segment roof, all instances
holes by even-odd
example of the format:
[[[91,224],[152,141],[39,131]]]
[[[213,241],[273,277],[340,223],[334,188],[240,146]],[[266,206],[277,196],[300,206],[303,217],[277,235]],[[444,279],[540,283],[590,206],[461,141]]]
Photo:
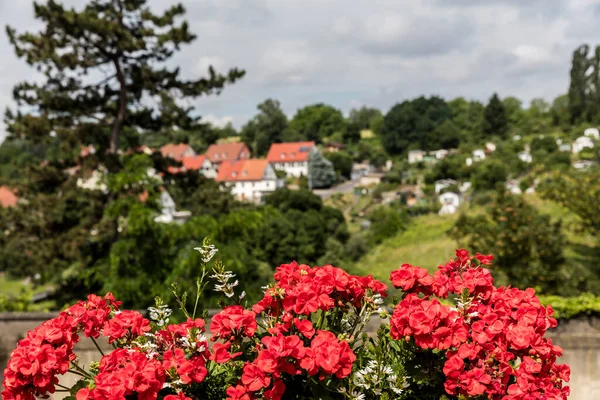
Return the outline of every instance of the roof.
[[[174,159],[179,160],[184,157],[184,153],[190,148],[189,144],[180,143],[182,144],[168,144],[161,147],[160,150],[163,157],[170,157]]]
[[[247,153],[247,157],[249,158],[250,152],[247,146],[243,143],[239,142],[234,143],[230,143],[214,144],[210,146],[207,150],[205,154],[210,161],[214,163],[220,163],[224,161],[235,161],[241,158],[246,158],[239,155],[244,151]]]
[[[308,161],[311,150],[315,147],[315,142],[312,141],[308,142],[299,142],[277,143],[272,144],[266,158],[270,162],[289,162]]]
[[[171,166],[167,169],[171,173],[177,173],[191,170],[196,171],[200,170],[206,158],[206,155],[196,155],[194,156],[188,156],[184,157],[179,160],[182,164],[182,167]]]
[[[215,180],[221,182],[252,181],[258,181],[262,180],[269,163],[266,159],[247,159],[234,162],[228,161],[222,162]]]
[[[18,198],[14,192],[14,191],[5,186],[0,186],[0,205],[3,207],[9,207],[16,206]]]

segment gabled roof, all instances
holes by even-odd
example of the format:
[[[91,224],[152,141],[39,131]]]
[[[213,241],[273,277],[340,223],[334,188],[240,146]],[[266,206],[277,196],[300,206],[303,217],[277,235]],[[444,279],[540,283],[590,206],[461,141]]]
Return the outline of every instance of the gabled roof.
[[[18,198],[14,192],[14,191],[5,186],[0,186],[0,206],[5,207],[11,207],[16,206],[18,199]]]
[[[248,159],[234,162],[228,161],[222,162],[215,181],[222,182],[253,181],[258,181],[262,180],[269,165],[268,161],[264,159]]]
[[[169,157],[174,159],[179,160],[184,157],[184,153],[190,148],[189,144],[180,143],[182,144],[168,144],[161,147],[160,150],[163,157]]]
[[[220,163],[224,161],[235,161],[243,158],[247,158],[250,156],[250,152],[247,146],[244,143],[238,142],[236,143],[232,143],[214,144],[210,146],[207,150],[205,154],[208,159],[214,163]]]
[[[312,142],[301,142],[279,143],[272,144],[266,158],[270,162],[289,162],[308,161],[311,150],[315,147],[315,143],[311,141]]]
[[[196,171],[200,170],[206,158],[206,155],[197,155],[193,156],[188,156],[184,157],[179,160],[182,164],[182,167],[171,166],[167,169],[171,173],[176,173],[183,172],[191,170]]]

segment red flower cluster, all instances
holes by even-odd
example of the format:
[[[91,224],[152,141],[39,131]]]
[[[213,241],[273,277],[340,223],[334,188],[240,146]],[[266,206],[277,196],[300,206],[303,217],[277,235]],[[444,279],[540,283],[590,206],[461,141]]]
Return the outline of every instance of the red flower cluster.
[[[86,337],[99,337],[102,329],[114,311],[118,309],[120,303],[115,301],[114,297],[110,293],[103,297],[89,295],[87,301],[81,301],[62,312],[55,318],[47,321],[32,331],[28,332],[27,336],[19,342],[17,347],[11,354],[7,367],[4,372],[4,390],[1,396],[7,400],[17,399],[21,400],[31,400],[49,393],[54,393],[58,382],[57,376],[67,372],[71,363],[76,357],[73,351],[73,347],[79,340],[78,333],[82,331]]]
[[[569,387],[563,387],[562,382],[569,380],[569,368],[565,365],[558,365],[555,360],[562,354],[562,349],[543,337],[547,329],[557,326],[551,307],[542,307],[533,289],[521,290],[514,288],[494,287],[490,271],[479,266],[490,264],[493,257],[478,254],[473,258],[464,250],[457,250],[457,258],[444,265],[432,276],[423,269],[405,264],[391,274],[392,283],[406,293],[403,299],[396,307],[391,322],[391,338],[412,340],[421,348],[445,351],[446,360],[443,371],[446,376],[445,389],[451,395],[485,396],[490,399],[519,400],[542,399],[566,399],[569,393]],[[445,298],[450,294],[457,295],[459,307],[453,308],[442,304],[431,295]]]
[[[243,338],[254,336],[257,328],[256,318],[260,313],[268,326],[264,335],[258,343],[256,357],[244,365],[241,379],[238,385],[228,388],[227,393],[231,400],[248,400],[254,398],[280,399],[285,391],[284,375],[293,376],[304,374],[324,379],[329,377],[346,378],[351,374],[356,357],[347,340],[340,339],[330,331],[316,330],[311,317],[317,312],[324,322],[324,314],[334,309],[344,311],[361,308],[366,302],[377,308],[373,301],[375,295],[382,297],[386,296],[386,285],[370,277],[353,276],[338,268],[329,265],[322,267],[311,267],[294,263],[279,266],[275,275],[276,284],[267,289],[264,298],[249,311],[237,306],[226,308],[212,319],[211,330],[217,338],[224,339],[228,350],[232,347],[237,347]],[[225,359],[238,354],[231,355],[220,347],[216,351]]]

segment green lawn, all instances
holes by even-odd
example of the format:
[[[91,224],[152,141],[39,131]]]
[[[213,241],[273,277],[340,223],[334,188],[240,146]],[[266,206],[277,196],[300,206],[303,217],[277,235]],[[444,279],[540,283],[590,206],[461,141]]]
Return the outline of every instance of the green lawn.
[[[443,263],[453,257],[457,244],[447,236],[447,232],[454,224],[457,216],[442,216],[431,214],[413,218],[408,229],[394,237],[388,239],[374,248],[365,256],[349,268],[352,273],[359,274],[371,274],[378,279],[386,281],[389,277],[390,272],[401,264],[406,263],[421,266],[433,272],[439,264]]]

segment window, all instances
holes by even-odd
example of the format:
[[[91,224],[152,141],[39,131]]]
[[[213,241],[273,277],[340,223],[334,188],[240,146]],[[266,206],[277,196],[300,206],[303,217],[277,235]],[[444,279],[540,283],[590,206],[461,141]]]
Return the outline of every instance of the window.
[[[295,153],[293,151],[291,154],[292,159],[293,158],[295,157]]]
[[[235,172],[232,172],[232,177],[234,177],[234,179],[237,175],[237,172],[233,171]]]
[[[280,157],[282,158],[280,159],[285,159],[286,157],[285,153],[281,153]]]
[[[219,159],[219,154],[217,154],[219,153],[215,154],[214,158],[215,156],[215,159]]]
[[[225,151],[223,154],[222,152],[222,157],[225,158],[227,157],[227,153]]]

